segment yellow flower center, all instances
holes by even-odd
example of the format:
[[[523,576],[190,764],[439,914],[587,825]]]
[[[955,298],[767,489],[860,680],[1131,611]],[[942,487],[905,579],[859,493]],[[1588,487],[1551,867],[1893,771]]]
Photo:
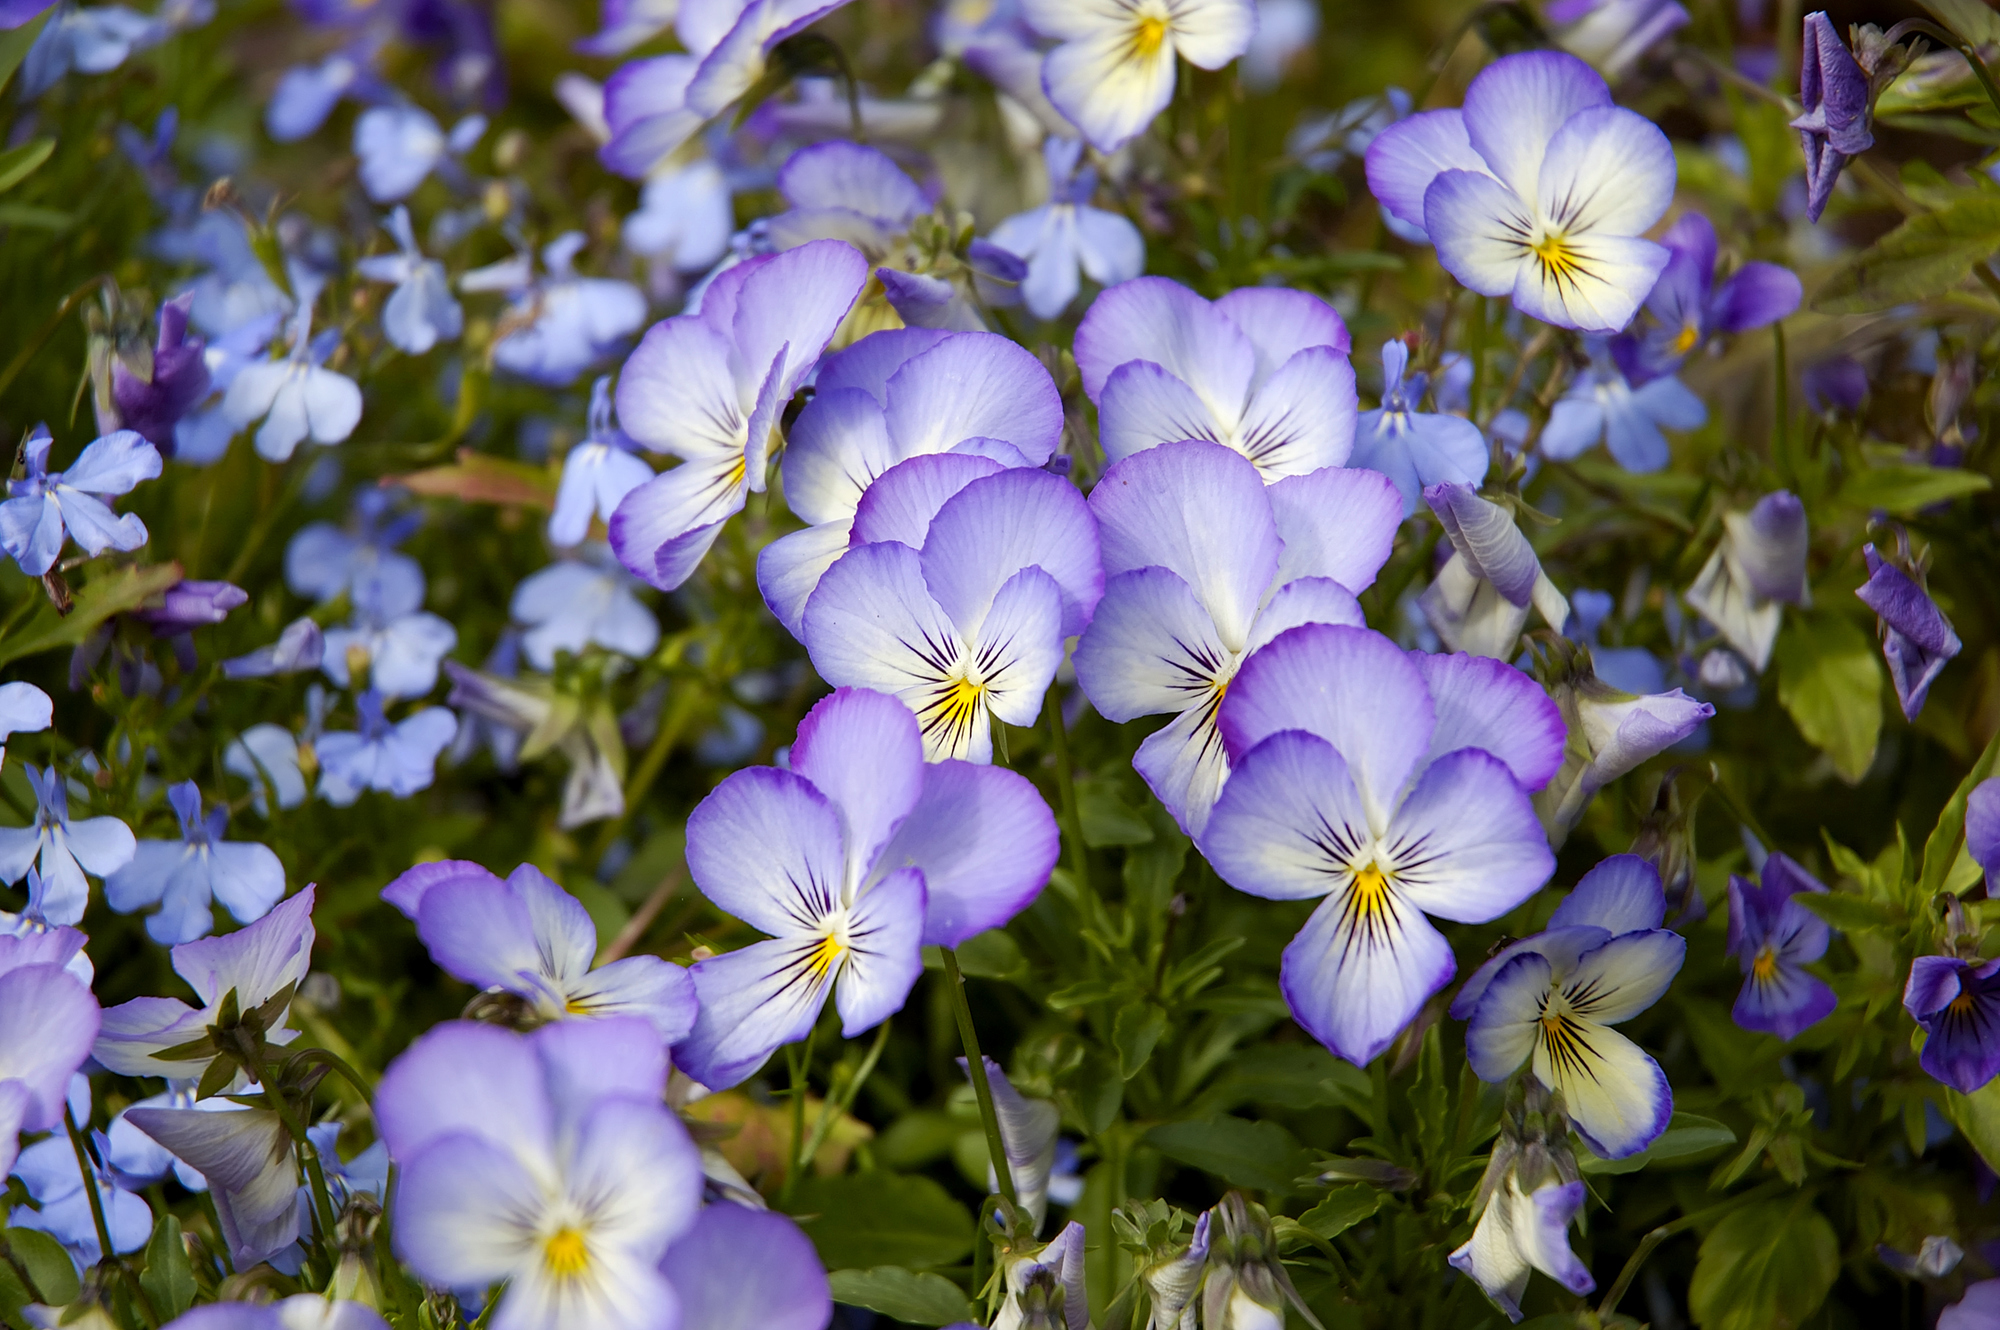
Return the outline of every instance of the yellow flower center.
[[[590,1266],[590,1258],[583,1234],[574,1227],[565,1226],[557,1230],[545,1241],[545,1259],[549,1272],[557,1278],[571,1278],[582,1274]]]
[[[806,962],[807,969],[815,979],[822,979],[838,965],[847,948],[844,941],[837,933],[829,932],[818,941]]]
[[[1692,350],[1699,338],[1699,329],[1698,325],[1691,323],[1683,327],[1673,343],[1674,351],[1678,354],[1684,355]]]
[[[1775,949],[1768,945],[1757,952],[1752,962],[1751,974],[1754,981],[1761,983],[1770,983],[1778,974],[1778,961]]]
[[[1350,888],[1349,913],[1359,919],[1373,921],[1389,914],[1390,887],[1386,876],[1378,866],[1372,863],[1368,867],[1357,873]]]
[[[948,752],[956,748],[978,721],[987,685],[965,674],[958,674],[939,683],[917,713],[921,729],[927,740],[933,740],[938,750]]]
[[[1155,16],[1141,17],[1133,33],[1131,45],[1133,56],[1138,59],[1150,59],[1158,53],[1165,42],[1169,28],[1167,19]]]
[[[1952,1000],[1947,1009],[1952,1016],[1962,1018],[1967,1016],[1972,1012],[1974,1001],[1971,993],[1962,992]]]
[[[1574,283],[1583,270],[1581,257],[1562,233],[1551,233],[1545,235],[1532,246],[1532,251],[1539,261],[1547,277],[1559,283]]]

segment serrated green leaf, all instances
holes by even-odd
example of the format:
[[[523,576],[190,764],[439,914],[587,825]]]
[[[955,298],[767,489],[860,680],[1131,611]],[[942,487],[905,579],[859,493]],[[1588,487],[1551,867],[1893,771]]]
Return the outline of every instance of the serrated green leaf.
[[[1292,1134],[1276,1123],[1224,1116],[1163,1124],[1147,1132],[1146,1141],[1168,1157],[1208,1173],[1232,1185],[1263,1191],[1281,1193],[1291,1191],[1308,1161],[1307,1153]]]
[[[0,640],[0,665],[43,651],[76,646],[112,615],[137,608],[147,599],[183,581],[181,565],[172,562],[149,566],[125,566],[98,571],[75,595],[73,611],[66,617],[59,615],[52,605],[44,604],[22,629]]]
[[[1822,893],[1812,892],[1800,893],[1794,898],[1835,928],[1852,933],[1876,931],[1900,931],[1906,922],[1899,913],[1882,904],[1852,893],[1843,891]]]
[[[1874,759],[1882,722],[1882,672],[1875,643],[1851,620],[1834,612],[1788,622],[1776,645],[1779,699],[1806,739],[1827,754],[1838,774],[1850,784],[1858,783]]]
[[[1655,1143],[1640,1153],[1621,1159],[1601,1159],[1585,1151],[1578,1152],[1578,1169],[1585,1174],[1627,1174],[1652,1166],[1673,1163],[1692,1163],[1736,1142],[1737,1136],[1728,1126],[1712,1119],[1691,1114],[1673,1113],[1667,1129]]]
[[[67,1252],[55,1238],[37,1230],[11,1227],[5,1230],[4,1239],[15,1261],[31,1282],[40,1302],[53,1306],[62,1306],[74,1301],[81,1289],[74,1263]]]
[[[1016,979],[1027,973],[1027,963],[1017,942],[1003,930],[993,929],[974,935],[955,949],[962,974],[971,977],[1004,980]]]
[[[835,1303],[867,1309],[907,1324],[923,1326],[941,1326],[971,1319],[974,1311],[960,1288],[938,1274],[913,1272],[893,1265],[863,1270],[847,1269],[833,1271],[828,1277]]]
[[[1991,776],[2000,758],[2000,733],[1996,733],[1947,803],[1926,842],[1921,872],[1922,898],[1927,901],[1942,888],[1964,842],[1965,810],[1971,791]]]
[[[1300,1225],[1323,1239],[1329,1240],[1375,1214],[1387,1196],[1376,1188],[1365,1186],[1350,1186],[1336,1189],[1297,1220]]]
[[[1114,786],[1105,780],[1077,781],[1076,790],[1081,830],[1085,843],[1093,848],[1146,844],[1154,840],[1154,831],[1146,819],[1122,800]]]
[[[1971,279],[1971,267],[2000,251],[2000,196],[1981,194],[1964,198],[1951,207],[1912,217],[1835,271],[1821,287],[1813,308],[1828,314],[1873,312],[1946,294]]]
[[[970,1253],[975,1232],[970,1214],[939,1183],[922,1176],[873,1171],[842,1176],[801,1178],[794,1194],[792,1211],[830,1269],[867,1269],[879,1266],[897,1266],[917,1270],[954,1263]]]
[[[184,1243],[179,1219],[170,1213],[162,1215],[146,1248],[146,1265],[141,1277],[142,1287],[164,1319],[177,1317],[188,1309],[194,1298],[196,1286]]]
[[[1817,1311],[1833,1284],[1839,1270],[1839,1241],[1830,1223],[1812,1205],[1810,1195],[1802,1194],[1754,1204],[1727,1214],[1702,1242],[1689,1291],[1689,1307],[1701,1330],[1795,1330]]]
[[[42,166],[53,153],[57,142],[52,138],[39,138],[0,154],[0,193],[8,190]]]
[[[1146,1065],[1166,1028],[1166,1012],[1154,1003],[1146,1002],[1129,1005],[1120,1009],[1114,1021],[1113,1042],[1117,1051],[1121,1078],[1129,1081]]]
[[[1854,473],[1838,493],[1840,501],[1853,508],[1865,511],[1881,510],[1897,516],[1909,516],[1929,506],[1991,489],[1991,480],[1984,475],[1957,468],[1899,465],[1874,466]]]

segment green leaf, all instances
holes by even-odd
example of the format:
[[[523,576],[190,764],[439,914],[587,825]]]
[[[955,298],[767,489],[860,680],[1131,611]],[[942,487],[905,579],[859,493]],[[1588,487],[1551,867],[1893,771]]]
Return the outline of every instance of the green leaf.
[[[0,640],[0,665],[43,651],[77,645],[110,616],[132,609],[183,580],[181,565],[172,562],[149,566],[126,566],[101,570],[75,594],[73,611],[66,617],[59,615],[52,604],[41,605],[23,629]]]
[[[39,138],[0,154],[0,193],[8,190],[42,166],[53,153],[56,143],[54,138]]]
[[[1990,1167],[2000,1168],[2000,1078],[1989,1082],[1971,1095],[1965,1095],[1946,1087],[1941,1087],[1945,1114],[1964,1135]]]
[[[146,1248],[146,1266],[140,1278],[142,1287],[164,1320],[179,1316],[192,1304],[196,1289],[191,1267],[182,1238],[182,1228],[178,1218],[170,1213],[162,1215]]]
[[[1865,511],[1883,510],[1895,516],[1911,516],[1926,507],[1991,489],[1991,480],[1983,474],[1956,468],[1892,464],[1867,468],[1853,473],[1838,494],[1840,501],[1853,508]]]
[[[0,205],[0,226],[20,227],[58,232],[68,229],[74,220],[73,214],[54,209],[32,205],[5,203]]]
[[[1794,899],[1834,927],[1850,933],[1900,931],[1906,922],[1901,914],[1884,905],[1850,892],[1836,891],[1826,893],[1806,892],[1798,894]]]
[[[1130,1080],[1146,1065],[1166,1028],[1167,1019],[1165,1011],[1155,1004],[1146,1002],[1126,1006],[1120,1009],[1114,1021],[1113,1041],[1118,1053],[1120,1075],[1123,1080]]]
[[[899,1267],[887,1266],[864,1270],[846,1269],[833,1271],[828,1277],[835,1303],[868,1309],[909,1325],[940,1326],[973,1319],[974,1311],[961,1290],[944,1277],[930,1273],[916,1273]]]
[[[1946,294],[1969,279],[1972,266],[2000,251],[2000,197],[1979,193],[1965,198],[1950,207],[1912,217],[1834,272],[1821,287],[1813,308],[1828,314],[1873,312]]]
[[[887,1265],[918,1269],[951,1264],[966,1257],[972,1249],[974,1231],[971,1216],[941,1185],[927,1177],[876,1171],[841,1176],[800,1178],[791,1210],[815,1245],[828,1269],[864,1269]]]
[[[11,31],[0,32],[0,90],[2,92],[51,17],[50,12],[45,12],[31,21]]]
[[[11,1227],[5,1230],[4,1239],[15,1260],[31,1282],[40,1302],[54,1306],[67,1305],[79,1295],[80,1287],[75,1266],[67,1252],[54,1237],[36,1230]]]
[[[1298,1218],[1299,1224],[1319,1237],[1329,1240],[1375,1214],[1386,1198],[1386,1193],[1369,1186],[1350,1186],[1334,1190],[1317,1205]]]
[[[1116,1119],[1123,1102],[1124,1079],[1106,1057],[1086,1058],[1073,1076],[1070,1095],[1075,1112],[1093,1136],[1102,1135]]]
[[[1858,783],[1874,758],[1882,722],[1882,671],[1874,642],[1848,618],[1833,612],[1788,622],[1776,645],[1779,699],[1805,738],[1826,753],[1839,775],[1850,784]]]
[[[1578,1152],[1579,1170],[1585,1174],[1626,1174],[1651,1166],[1672,1163],[1689,1163],[1737,1142],[1736,1134],[1722,1122],[1692,1114],[1674,1113],[1666,1130],[1658,1140],[1642,1152],[1622,1159],[1602,1159],[1586,1152]]]
[[[1081,779],[1076,785],[1081,831],[1085,843],[1093,848],[1145,844],[1154,840],[1154,831],[1145,818],[1121,799],[1114,785],[1106,781]]]
[[[1292,1134],[1276,1123],[1222,1116],[1201,1120],[1174,1122],[1157,1126],[1146,1134],[1146,1141],[1171,1159],[1199,1169],[1238,1187],[1270,1192],[1289,1192],[1308,1163],[1307,1153]]]
[[[991,929],[969,938],[955,950],[962,974],[971,977],[1011,981],[1027,974],[1027,964],[1019,946],[1009,934],[999,929]]]
[[[1943,888],[1964,839],[1964,820],[1967,801],[1973,789],[1990,777],[2000,756],[2000,733],[1996,733],[1943,809],[1925,846],[1921,877],[1923,901],[1927,901]]]
[[[1970,43],[1976,45],[2000,42],[2000,16],[1980,0],[1919,0],[1920,5],[1945,27]]]
[[[1839,1243],[1831,1224],[1813,1207],[1807,1194],[1745,1206],[1725,1216],[1702,1243],[1689,1291],[1689,1305],[1695,1322],[1704,1330],[1795,1330],[1821,1306],[1839,1271]]]

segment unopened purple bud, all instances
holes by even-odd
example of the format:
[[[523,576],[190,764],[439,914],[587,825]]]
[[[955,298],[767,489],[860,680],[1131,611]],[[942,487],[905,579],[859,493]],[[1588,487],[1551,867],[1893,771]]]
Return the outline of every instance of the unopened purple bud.
[[[1801,605],[1806,598],[1806,566],[1809,538],[1806,514],[1802,502],[1790,492],[1781,490],[1763,497],[1751,509],[1747,521],[1733,530],[1737,555],[1755,591],[1763,598]]]
[[[1925,705],[1928,690],[1948,661],[1960,653],[1962,645],[1951,624],[1923,587],[1900,568],[1881,557],[1873,545],[1863,546],[1870,578],[1855,594],[1879,615],[1878,630],[1898,698],[1907,719],[1914,721]]]
[[[1493,585],[1511,604],[1524,607],[1532,598],[1540,567],[1532,548],[1506,509],[1482,499],[1471,485],[1446,483],[1430,486],[1423,491],[1424,498],[1442,524],[1452,546],[1478,576]]]
[[[140,609],[134,613],[134,618],[149,625],[157,637],[164,637],[223,622],[231,611],[247,603],[248,595],[244,590],[228,582],[185,580],[168,589],[161,598],[161,604]]]
[[[176,423],[209,394],[212,379],[204,358],[205,339],[187,335],[187,327],[192,294],[166,301],[159,313],[159,332],[153,360],[153,374],[150,383],[131,374],[119,360],[113,363],[112,396],[124,428],[136,431],[167,456],[173,455]]]
[[[269,676],[315,669],[321,665],[324,652],[324,637],[320,626],[309,617],[303,617],[286,626],[276,643],[224,662],[225,676],[234,679]]]
[[[1789,123],[1801,132],[1807,167],[1809,220],[1818,221],[1846,160],[1873,147],[1871,91],[1868,76],[1840,38],[1824,11],[1807,15],[1804,20],[1801,78],[1801,101],[1805,112]]]

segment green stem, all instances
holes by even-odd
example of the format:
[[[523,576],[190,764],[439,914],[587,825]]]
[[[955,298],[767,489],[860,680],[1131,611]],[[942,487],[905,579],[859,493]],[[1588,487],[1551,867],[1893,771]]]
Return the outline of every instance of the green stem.
[[[118,1269],[134,1300],[134,1305],[150,1330],[160,1324],[158,1317],[143,1289],[138,1284],[132,1271],[114,1250],[98,1186],[98,1170],[95,1165],[92,1152],[70,1109],[65,1104],[65,1126],[78,1162],[100,1248],[100,1261],[112,1263]]]
[[[1774,460],[1780,463],[1779,469],[1788,481],[1792,479],[1792,469],[1789,448],[1789,393],[1786,343],[1782,319],[1772,323],[1774,342]]]
[[[1063,820],[1063,838],[1069,842],[1071,869],[1080,890],[1089,892],[1089,875],[1086,846],[1083,840],[1079,805],[1076,794],[1072,761],[1057,686],[1053,683],[1045,699],[1044,709],[1047,713]]]
[[[808,1034],[801,1054],[798,1044],[788,1046],[787,1055],[790,1068],[791,1121],[790,1158],[780,1193],[781,1208],[789,1205],[802,1165],[802,1149],[805,1132],[804,1122],[805,1102],[808,1093],[812,1052],[817,1030],[816,1025]]]
[[[325,1065],[342,1076],[359,1094],[364,1105],[372,1104],[373,1090],[356,1070],[332,1050],[324,1048],[303,1049],[292,1058],[287,1068],[288,1073],[292,1066],[315,1062]]]
[[[1774,1180],[1747,1191],[1718,1204],[1690,1214],[1656,1228],[1646,1234],[1599,1305],[1598,1316],[1603,1319],[1614,1312],[1644,1263],[1658,1246],[1669,1238],[1717,1218],[1749,1202],[1775,1193],[1787,1184]]]
[[[1885,41],[1892,44],[1898,42],[1906,34],[1917,33],[1934,38],[1947,47],[1958,52],[1967,62],[1996,112],[2000,112],[2000,88],[1978,53],[1976,45],[1940,25],[1925,19],[1911,17],[1896,24],[1884,35]]]
[[[967,1060],[968,1072],[974,1088],[991,1159],[1001,1195],[1011,1209],[1018,1206],[1018,1198],[1004,1141],[999,1125],[991,1088],[965,992],[963,980],[954,950],[948,947],[941,949],[949,991]]]
[[[281,1092],[271,1085],[266,1085],[264,1095],[294,1141],[296,1150],[305,1164],[315,1203],[315,1215],[321,1229],[322,1242],[331,1244],[334,1239],[336,1219],[325,1177],[318,1155],[302,1124]]]
[[[834,1122],[849,1110],[862,1085],[872,1073],[885,1047],[891,1023],[885,1019],[878,1028],[876,1037],[855,1073],[839,1093],[829,1093],[797,1163],[800,1171],[811,1166]]]

